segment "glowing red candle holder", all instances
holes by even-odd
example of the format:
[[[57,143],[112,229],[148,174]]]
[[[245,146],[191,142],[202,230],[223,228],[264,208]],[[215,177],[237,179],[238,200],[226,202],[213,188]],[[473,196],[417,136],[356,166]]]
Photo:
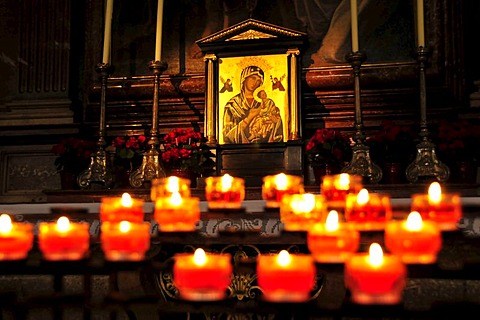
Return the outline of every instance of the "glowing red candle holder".
[[[152,180],[151,193],[151,200],[154,201],[158,198],[171,197],[173,193],[179,193],[183,197],[191,197],[191,191],[190,189],[191,183],[190,179],[183,178],[175,176],[170,176],[163,178],[156,178]]]
[[[320,188],[320,193],[330,202],[332,206],[336,206],[343,207],[345,204],[346,198],[348,194],[355,194],[359,192],[363,187],[362,180],[362,176],[356,175],[352,175],[345,173],[330,175],[326,175],[322,178],[322,182]]]
[[[245,199],[245,183],[244,179],[230,176],[228,173],[220,177],[208,177],[204,180],[206,184],[205,189],[206,200],[208,201],[208,207],[212,209],[237,209],[241,208],[243,200]]]
[[[415,211],[419,212],[424,222],[425,221],[435,221],[439,226],[440,230],[445,231],[450,231],[459,229],[457,225],[462,216],[462,210],[461,197],[459,193],[443,193],[440,184],[437,182],[433,182],[429,187],[428,194],[413,194],[411,198],[411,211]]]
[[[257,282],[262,291],[265,300],[275,302],[302,302],[308,300],[315,285],[316,271],[315,263],[313,257],[308,254],[290,254],[285,249],[277,254],[261,254],[257,256]]]
[[[24,222],[25,223],[13,223],[9,215],[7,214],[0,214],[0,260],[16,260],[25,259],[32,248],[34,236],[33,233],[33,224]]]
[[[388,194],[376,193],[369,193],[367,189],[363,189],[357,194],[351,194],[347,195],[345,210],[345,220],[354,223],[358,230],[384,230],[386,222],[392,219],[392,211],[390,197]]]
[[[339,216],[337,211],[331,210],[328,215],[325,223],[316,223],[308,230],[307,239],[307,244],[308,248],[316,262],[325,263],[343,263],[358,250],[360,237],[359,233],[351,223],[343,223],[339,222]]]
[[[402,299],[403,291],[406,284],[406,276],[407,272],[405,264],[403,264],[398,256],[389,254],[384,254],[381,246],[377,243],[372,243],[369,249],[369,253],[357,253],[345,262],[344,272],[345,284],[351,293],[351,298],[354,303],[361,304],[398,304]]]
[[[191,197],[181,197],[179,193],[174,193],[169,197],[161,197],[156,199],[154,210],[154,219],[158,224],[159,230],[163,232],[182,231],[195,231],[196,225],[200,219],[200,211],[199,198]]]
[[[103,197],[100,204],[99,213],[100,221],[120,222],[121,221],[140,222],[144,222],[144,201],[140,199],[135,199],[131,197],[129,193],[125,193],[120,197]]]
[[[199,248],[193,254],[189,253],[179,253],[174,255],[173,280],[174,285],[178,289],[180,297],[186,300],[195,300],[199,301],[218,300],[224,299],[226,296],[227,289],[231,282],[233,269],[231,261],[232,257],[227,253],[215,254],[217,253],[206,253],[203,249]]]
[[[64,216],[58,219],[57,222],[40,222],[39,224],[38,235],[39,247],[45,260],[79,260],[85,258],[89,252],[90,240],[89,224],[85,222],[70,222],[68,218]]]
[[[407,264],[428,264],[437,262],[437,255],[441,248],[442,244],[441,232],[436,222],[432,221],[422,221],[421,215],[417,211],[412,211],[409,215],[406,220],[393,220],[387,223],[385,230],[385,247],[393,254],[399,256],[402,261]]]
[[[314,224],[323,221],[327,214],[327,204],[323,195],[316,195],[309,193],[303,193],[301,194],[287,194],[282,197],[280,208],[280,219],[283,224],[284,230],[291,231],[305,231]]]
[[[116,222],[111,222],[107,221],[101,223],[101,232],[100,234],[101,246],[105,256],[106,260],[113,261],[139,261],[144,259],[146,251],[150,248],[150,223],[146,222],[138,223],[126,221]]]
[[[275,175],[270,175],[263,177],[262,192],[262,199],[265,200],[267,208],[279,208],[281,201],[282,197],[286,194],[295,194],[304,193],[303,179],[299,176],[291,175],[287,175],[282,173]]]

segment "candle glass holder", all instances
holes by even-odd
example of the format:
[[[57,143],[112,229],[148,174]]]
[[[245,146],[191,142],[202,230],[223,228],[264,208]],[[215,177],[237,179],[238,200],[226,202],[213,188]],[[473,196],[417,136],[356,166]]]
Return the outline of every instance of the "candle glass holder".
[[[421,221],[421,227],[417,230],[409,230],[406,225],[406,220],[400,220],[396,221],[392,220],[387,223],[385,230],[385,247],[393,254],[399,256],[403,263],[408,264],[431,264],[436,262],[438,253],[440,251],[442,244],[442,239],[441,232],[437,224],[432,221]]]
[[[345,217],[346,221],[354,223],[357,230],[364,231],[384,230],[386,222],[392,220],[392,214],[391,199],[390,195],[381,193],[369,193],[369,198],[367,203],[359,203],[358,198],[358,194],[351,194],[347,195],[345,210]]]
[[[29,223],[12,223],[12,228],[8,231],[0,231],[0,260],[18,260],[25,259],[28,255],[33,246],[34,235],[33,232],[33,224]]]
[[[300,176],[280,174],[275,175],[268,175],[263,177],[262,192],[262,199],[265,200],[267,208],[279,208],[283,196],[287,194],[299,194],[304,192],[303,178]]]
[[[332,209],[343,209],[345,205],[346,198],[348,194],[357,194],[363,187],[363,180],[362,176],[356,175],[352,175],[345,173],[340,174],[328,175],[323,177],[320,187],[320,193],[325,197],[329,204]]]
[[[278,254],[261,254],[257,256],[257,282],[263,293],[263,297],[266,301],[277,302],[302,302],[306,301],[310,298],[310,294],[315,285],[316,273],[315,263],[313,257],[309,254],[289,254],[292,260],[287,265],[281,265],[278,261]]]
[[[328,230],[324,223],[318,223],[314,225],[308,230],[307,239],[307,244],[308,248],[317,263],[343,263],[355,253],[359,248],[360,234],[353,224],[347,222],[345,223],[340,223],[337,229],[333,230]]]
[[[45,260],[57,261],[60,260],[80,260],[85,258],[88,254],[90,243],[90,234],[89,230],[90,226],[88,223],[81,222],[75,223],[70,221],[70,226],[68,230],[59,232],[57,222],[39,222],[38,237],[39,247]]]
[[[194,254],[190,253],[178,253],[174,255],[173,282],[179,293],[179,295],[182,299],[196,301],[208,301],[221,300],[226,297],[227,289],[230,284],[232,279],[233,269],[231,261],[232,258],[230,254],[226,253],[217,254],[213,253],[205,253],[206,259],[204,264],[195,263]]]
[[[306,231],[314,224],[325,220],[327,213],[327,203],[325,197],[321,195],[316,195],[308,193],[303,193],[301,194],[287,194],[282,197],[280,208],[280,219],[286,231]]]
[[[423,221],[433,221],[437,223],[441,231],[451,231],[458,230],[458,223],[462,216],[462,210],[461,197],[459,193],[442,193],[440,202],[431,201],[428,194],[413,194],[411,197],[411,211],[416,211],[420,213]]]
[[[148,222],[138,223],[125,221],[119,222],[114,222],[106,221],[101,223],[101,234],[100,232],[101,247],[104,253],[106,261],[139,261],[144,260],[146,251],[150,248],[150,223]]]
[[[205,179],[206,186],[205,187],[205,194],[209,209],[240,209],[245,198],[245,180],[241,178],[233,177],[229,181],[228,185],[225,185],[224,176],[215,177],[213,176]]]
[[[137,222],[139,223],[144,221],[144,201],[140,199],[131,198],[131,205],[124,205],[122,202],[122,197],[102,197],[99,209],[99,213],[100,221],[103,222],[107,221],[114,222],[128,221],[133,222]]]
[[[172,197],[162,197],[155,200],[154,214],[154,218],[158,225],[159,231],[166,232],[177,232],[175,231],[190,232],[195,231],[196,225],[200,220],[200,211],[199,198],[194,197],[178,198],[176,199]]]
[[[173,193],[179,193],[181,197],[191,197],[191,180],[189,179],[173,176],[162,178],[156,178],[152,180],[151,193],[151,200],[154,201],[159,198],[172,196]]]

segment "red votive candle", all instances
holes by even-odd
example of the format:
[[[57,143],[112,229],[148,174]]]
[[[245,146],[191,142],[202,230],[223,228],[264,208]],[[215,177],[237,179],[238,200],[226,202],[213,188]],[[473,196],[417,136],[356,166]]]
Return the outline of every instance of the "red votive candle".
[[[106,197],[102,198],[99,211],[100,221],[102,222],[106,221],[115,222],[125,221],[136,222],[144,222],[144,212],[143,208],[144,204],[144,201],[140,199],[136,199],[132,198],[128,193],[124,193],[121,197]]]
[[[413,194],[411,198],[411,211],[415,211],[419,212],[424,222],[425,221],[434,221],[438,224],[441,231],[450,231],[459,229],[457,225],[462,216],[462,207],[460,194],[456,193],[442,193],[441,187],[438,182],[433,182],[429,187],[428,194]]]
[[[396,304],[401,301],[404,288],[406,284],[406,266],[403,264],[398,256],[389,254],[384,254],[381,246],[377,243],[372,243],[369,249],[369,253],[357,253],[345,261],[344,275],[346,288],[350,290],[352,301],[359,304]]]
[[[301,194],[287,194],[282,197],[280,208],[280,219],[283,224],[284,230],[289,231],[306,231],[314,224],[324,220],[327,214],[327,204],[323,195],[316,195],[309,193],[303,193]]]
[[[363,188],[362,181],[362,176],[356,175],[352,175],[345,173],[330,175],[326,175],[322,178],[322,182],[320,188],[320,193],[334,206],[344,206],[346,199],[347,195],[352,193],[355,194],[359,192]]]
[[[337,211],[331,210],[328,215],[325,223],[316,223],[308,230],[307,239],[308,248],[316,262],[325,263],[344,263],[344,261],[350,257],[358,250],[360,237],[359,233],[352,224],[348,222],[344,223],[339,223],[339,216]]]
[[[179,193],[183,197],[191,197],[191,192],[190,187],[191,183],[190,179],[183,178],[175,176],[170,176],[163,178],[156,178],[152,180],[151,195],[151,200],[154,201],[158,198],[165,197],[170,197],[174,193]]]
[[[437,255],[441,248],[442,239],[440,230],[436,222],[432,221],[422,221],[421,215],[417,211],[412,211],[409,215],[406,220],[393,220],[387,223],[385,231],[385,244],[387,249],[393,254],[399,256],[402,261],[407,264],[428,264],[437,262]]]
[[[245,198],[245,192],[244,179],[230,176],[228,173],[220,177],[208,177],[204,180],[206,184],[205,189],[206,200],[208,201],[208,207],[212,209],[237,209],[241,208],[242,203]]]
[[[188,253],[179,253],[174,255],[173,282],[179,292],[180,297],[186,300],[195,300],[199,301],[218,300],[224,299],[226,296],[227,289],[231,282],[233,270],[231,262],[231,255],[226,253],[217,254],[213,253],[206,253],[202,248],[197,248],[194,254]]]
[[[32,248],[34,236],[33,235],[33,224],[29,223],[12,223],[10,216],[7,214],[0,214],[0,260],[16,260],[25,259]]]
[[[38,235],[39,247],[43,255],[46,260],[79,260],[85,258],[88,254],[90,242],[89,224],[85,222],[70,222],[68,218],[64,216],[58,219],[57,222],[40,222],[39,225]]]
[[[283,173],[275,175],[270,175],[263,177],[262,192],[262,199],[266,201],[266,208],[279,208],[282,198],[286,194],[295,194],[304,193],[303,179],[299,176],[289,175]]]
[[[154,216],[155,221],[158,223],[159,230],[164,232],[179,231],[195,231],[196,225],[200,219],[200,211],[199,198],[189,197],[181,197],[179,193],[174,193],[169,197],[160,197],[155,201]]]
[[[265,300],[275,302],[301,302],[306,301],[310,298],[310,294],[313,289],[315,284],[316,272],[315,263],[313,257],[308,254],[290,254],[285,249],[277,254],[261,254],[257,256],[257,281],[262,291]]]
[[[357,194],[351,194],[347,195],[345,211],[345,220],[354,223],[357,229],[362,231],[365,230],[384,230],[386,221],[392,220],[392,214],[390,196],[386,194],[376,193],[369,193],[367,189],[363,189]]]
[[[101,223],[101,232],[100,234],[101,246],[105,256],[106,260],[113,261],[139,261],[144,259],[146,251],[150,248],[150,223],[146,222],[138,223],[126,221],[116,222],[110,222],[106,221]]]

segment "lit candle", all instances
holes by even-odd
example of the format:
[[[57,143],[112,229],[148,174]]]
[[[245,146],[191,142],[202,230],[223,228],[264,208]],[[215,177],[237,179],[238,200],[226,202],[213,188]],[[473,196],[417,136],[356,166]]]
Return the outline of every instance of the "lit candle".
[[[434,221],[438,224],[441,231],[457,230],[457,224],[462,216],[462,211],[461,198],[459,193],[443,193],[440,185],[438,182],[434,182],[429,185],[428,194],[413,194],[411,198],[411,211],[418,211],[424,221],[430,220]]]
[[[312,225],[321,221],[327,216],[327,203],[324,196],[320,195],[316,195],[309,193],[305,193],[301,194],[288,194],[283,196],[280,206],[280,219],[283,224],[284,231],[307,231]]]
[[[396,255],[384,254],[381,246],[377,243],[372,243],[369,249],[369,253],[359,253],[355,254],[349,259],[345,261],[344,273],[346,286],[351,292],[352,302],[360,304],[396,304],[401,301],[404,288],[406,284],[406,267]]]
[[[85,258],[88,254],[90,242],[89,224],[85,222],[70,222],[68,218],[62,215],[55,223],[45,222],[40,222],[39,225],[38,234],[39,248],[46,260],[79,260]]]
[[[245,192],[244,179],[226,174],[220,177],[208,177],[204,180],[206,184],[205,189],[206,199],[208,202],[208,207],[212,209],[220,208],[221,209],[227,208],[228,209],[237,209],[241,208],[243,200],[245,199]]]
[[[155,57],[155,61],[161,61],[161,55],[162,35],[163,15],[163,0],[158,0],[157,11],[157,15],[156,36]]]
[[[263,177],[262,192],[262,199],[266,201],[266,208],[279,208],[282,197],[286,194],[295,194],[304,193],[304,189],[302,177],[281,173],[276,175],[270,175]]]
[[[431,221],[423,221],[420,214],[413,210],[408,216],[406,220],[391,221],[387,223],[385,231],[385,243],[386,247],[391,253],[399,256],[404,263],[409,264],[428,264],[437,262],[437,255],[441,248],[442,239],[440,230],[435,222]]]
[[[226,253],[214,254],[216,253],[206,253],[202,248],[197,248],[193,254],[189,253],[178,253],[174,255],[173,282],[179,292],[180,297],[187,300],[220,300],[225,298],[227,289],[231,282],[233,270],[230,254]]]
[[[316,275],[316,269],[314,260],[312,256],[308,254],[290,254],[285,249],[276,254],[261,254],[257,256],[257,282],[261,289],[265,300],[275,302],[300,302],[307,301],[310,297],[310,291],[314,288]]]
[[[425,45],[424,30],[424,0],[417,0],[417,38],[418,46],[420,47],[424,47]]]
[[[0,214],[0,260],[16,260],[25,259],[32,248],[34,236],[33,235],[33,224],[29,223],[12,223],[10,216],[7,214]]]
[[[328,215],[325,223],[318,223],[308,230],[307,239],[307,245],[315,260],[315,261],[323,263],[342,263],[358,250],[360,236],[358,232],[351,223],[340,223],[339,220],[338,212],[334,210],[331,210]]]
[[[140,199],[134,199],[127,193],[123,193],[122,197],[103,197],[101,201],[99,212],[100,221],[121,222],[119,221],[144,222],[144,212],[143,208],[144,204],[144,201]]]
[[[189,197],[182,198],[179,192],[174,193],[169,197],[156,198],[154,210],[154,218],[159,226],[159,230],[168,232],[175,231],[195,231],[196,225],[200,219],[200,211],[199,198]]]
[[[388,194],[374,193],[369,193],[367,189],[363,188],[358,194],[351,194],[347,195],[345,211],[345,219],[350,222],[354,223],[357,230],[384,230],[386,221],[392,220],[392,211],[390,197]]]
[[[163,178],[156,178],[152,180],[151,195],[151,200],[154,201],[158,198],[163,197],[170,197],[174,193],[178,192],[182,197],[191,197],[191,192],[190,187],[191,183],[190,179],[183,178],[175,176],[170,176]]]
[[[327,201],[331,202],[333,206],[334,205],[344,206],[347,194],[353,193],[355,194],[359,192],[363,187],[362,182],[362,176],[356,175],[352,175],[345,173],[340,174],[332,175],[327,175],[323,177],[321,186],[320,193],[326,197]]]
[[[112,222],[106,221],[101,223],[101,232],[100,234],[101,246],[105,256],[106,260],[113,261],[139,261],[144,259],[146,251],[150,248],[150,223],[146,222],[141,223],[129,222],[130,221]]]
[[[357,0],[350,0],[351,14],[351,25],[352,45],[352,52],[356,52],[359,51],[358,36],[358,13]]]
[[[104,42],[103,54],[103,58],[102,61],[105,65],[110,63],[111,38],[111,27],[112,23],[113,5],[113,0],[107,0],[105,16]]]

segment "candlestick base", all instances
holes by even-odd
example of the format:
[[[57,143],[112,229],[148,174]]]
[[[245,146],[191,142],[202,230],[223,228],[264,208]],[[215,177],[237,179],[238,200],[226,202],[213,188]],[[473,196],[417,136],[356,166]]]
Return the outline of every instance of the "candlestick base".
[[[85,189],[89,187],[94,183],[97,185],[104,187],[109,188],[113,185],[113,177],[111,171],[107,165],[107,158],[106,153],[103,147],[104,143],[103,138],[100,139],[98,143],[99,146],[97,150],[91,158],[89,168],[80,173],[77,179],[77,182],[81,189]]]
[[[434,144],[428,140],[425,133],[422,140],[417,146],[417,151],[415,160],[407,167],[406,172],[406,176],[408,180],[413,183],[417,181],[420,177],[432,177],[436,178],[440,182],[447,181],[450,175],[450,171],[448,167],[437,158]]]
[[[343,173],[348,173],[352,175],[359,175],[368,179],[370,183],[377,183],[381,180],[382,176],[382,171],[380,167],[371,161],[369,151],[369,147],[363,144],[361,140],[352,147],[352,159],[348,165],[344,167],[341,171]]]
[[[162,166],[159,158],[160,154],[159,150],[152,144],[151,149],[146,152],[143,157],[142,163],[139,169],[132,172],[129,178],[129,182],[132,187],[138,188],[142,186],[146,181],[151,181],[156,178],[162,178],[166,177],[166,173]]]

